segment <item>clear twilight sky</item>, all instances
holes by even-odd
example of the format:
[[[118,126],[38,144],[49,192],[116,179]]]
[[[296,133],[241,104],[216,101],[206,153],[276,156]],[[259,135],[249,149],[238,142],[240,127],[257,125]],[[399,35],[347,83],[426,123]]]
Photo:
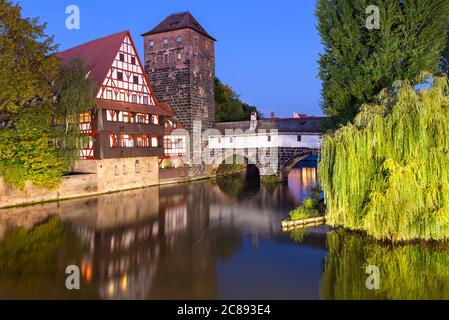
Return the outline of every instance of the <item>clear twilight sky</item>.
[[[267,117],[273,110],[278,117],[291,117],[294,112],[316,115],[321,115],[320,100],[321,81],[317,79],[319,54],[322,50],[319,34],[316,29],[316,19],[314,15],[315,0],[279,0],[275,1],[259,0],[228,0],[224,1],[206,0],[60,0],[12,0],[22,5],[24,17],[39,17],[41,22],[47,22],[47,34],[54,36],[60,50],[64,50],[87,41],[124,30],[130,30],[140,55],[143,59],[143,38],[139,35],[151,29],[173,12],[190,11],[203,27],[216,39],[216,73],[222,82],[229,84],[239,93],[243,101],[256,106]],[[66,30],[65,21],[68,16],[65,12],[68,5],[77,5],[80,9],[80,30]]]

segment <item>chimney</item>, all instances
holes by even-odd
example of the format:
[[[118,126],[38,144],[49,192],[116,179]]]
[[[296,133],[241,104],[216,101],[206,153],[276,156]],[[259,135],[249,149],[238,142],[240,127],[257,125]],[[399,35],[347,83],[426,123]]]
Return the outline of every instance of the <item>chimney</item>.
[[[250,120],[253,121],[257,121],[257,112],[251,112]]]
[[[255,131],[257,126],[257,114],[256,112],[252,112],[250,118],[250,129],[251,131]]]

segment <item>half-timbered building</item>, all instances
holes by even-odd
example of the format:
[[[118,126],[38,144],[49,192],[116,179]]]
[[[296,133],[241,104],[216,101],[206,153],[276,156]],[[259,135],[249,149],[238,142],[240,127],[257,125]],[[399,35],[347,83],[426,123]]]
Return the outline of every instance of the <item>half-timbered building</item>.
[[[59,53],[63,65],[75,59],[83,60],[89,68],[88,76],[95,82],[98,90],[95,97],[95,105],[90,112],[80,114],[80,128],[83,136],[80,140],[80,155],[81,161],[76,162],[75,171],[96,173],[101,177],[107,177],[105,183],[113,183],[120,185],[119,189],[126,187],[139,187],[139,182],[145,181],[144,185],[157,184],[158,158],[164,156],[164,129],[165,117],[170,115],[166,106],[162,108],[156,99],[142,65],[132,38],[128,30],[95,40],[86,43]],[[150,183],[144,179],[149,178],[157,180]]]

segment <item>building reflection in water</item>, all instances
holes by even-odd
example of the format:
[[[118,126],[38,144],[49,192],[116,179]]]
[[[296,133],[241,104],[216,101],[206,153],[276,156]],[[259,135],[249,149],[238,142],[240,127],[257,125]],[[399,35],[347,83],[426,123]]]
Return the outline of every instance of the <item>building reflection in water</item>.
[[[73,234],[83,249],[75,256],[68,251],[58,263],[62,265],[76,264],[80,266],[83,282],[96,291],[96,295],[102,299],[219,299],[217,279],[218,263],[229,259],[242,248],[245,237],[250,236],[253,246],[257,246],[260,236],[275,240],[279,235],[279,222],[288,212],[299,204],[298,190],[304,193],[314,182],[317,172],[307,167],[298,183],[280,184],[262,187],[250,196],[242,198],[221,189],[217,181],[156,187],[83,199],[65,201],[58,204],[48,204],[33,208],[17,209],[15,216],[20,217],[20,210],[31,210],[35,216],[48,214],[60,216],[64,224]],[[92,289],[88,295],[81,289],[78,298],[92,298]],[[11,219],[7,226],[15,224]],[[295,171],[290,180],[299,172]]]
[[[288,185],[290,190],[298,201],[302,201],[304,199],[312,195],[312,190],[318,186],[317,174],[317,170],[316,165],[312,167],[299,167],[293,168],[289,174],[288,179]]]

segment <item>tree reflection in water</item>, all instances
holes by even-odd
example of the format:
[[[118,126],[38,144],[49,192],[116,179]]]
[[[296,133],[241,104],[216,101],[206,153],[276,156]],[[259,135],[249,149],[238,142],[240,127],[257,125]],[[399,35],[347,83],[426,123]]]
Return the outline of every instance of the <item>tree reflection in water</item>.
[[[306,242],[306,247],[292,242],[287,235],[280,234],[279,221],[299,204],[285,183],[268,187],[258,184],[256,189],[249,186],[239,188],[239,182],[230,180],[224,184],[213,180],[195,183],[163,186],[29,207],[0,211],[0,230],[6,230],[11,226],[20,225],[26,221],[41,222],[43,217],[54,215],[60,217],[58,224],[51,223],[36,226],[31,232],[21,231],[23,240],[10,240],[8,230],[0,244],[1,260],[0,281],[0,296],[6,299],[23,298],[141,299],[216,299],[240,294],[244,297],[316,297],[318,292],[319,267],[312,281],[309,272],[296,274],[297,283],[308,282],[313,292],[303,290],[293,291],[292,273],[279,272],[290,267],[293,259],[302,264],[301,259],[309,256],[311,249],[314,253],[313,259],[304,266],[319,266],[324,256],[324,240]],[[65,289],[65,266],[74,264],[81,268],[81,290],[75,292]],[[20,246],[22,242],[35,244],[27,245],[34,253],[26,256]],[[256,280],[258,285],[247,287],[242,292],[241,283]],[[259,268],[262,260],[277,264],[267,268]],[[238,266],[239,274],[232,271]],[[233,188],[242,192],[234,193]]]
[[[324,272],[322,277],[321,292],[322,299],[391,299],[395,300],[410,299],[449,299],[449,245],[445,243],[425,243],[389,245],[377,242],[369,238],[342,230],[329,232],[327,238],[328,255],[326,259]],[[380,290],[367,290],[366,285],[367,274],[365,268],[370,265],[377,266],[380,270]]]

